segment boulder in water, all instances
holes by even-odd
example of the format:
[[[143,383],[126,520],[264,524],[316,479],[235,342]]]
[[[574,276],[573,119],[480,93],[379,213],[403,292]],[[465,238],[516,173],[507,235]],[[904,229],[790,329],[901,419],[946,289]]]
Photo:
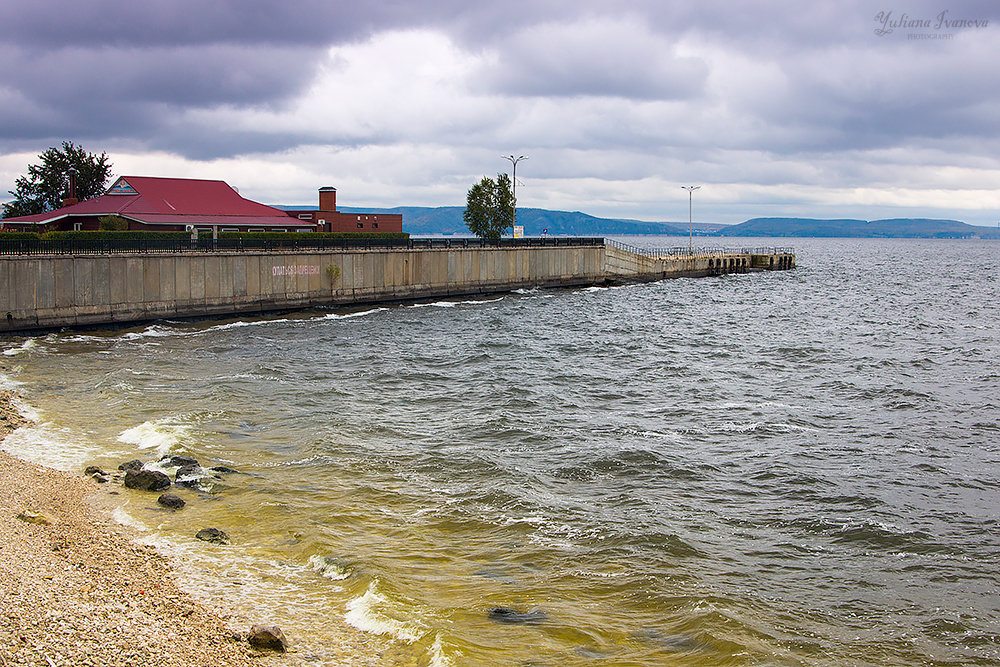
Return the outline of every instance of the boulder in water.
[[[140,460],[137,459],[122,463],[118,467],[118,469],[123,471],[136,470],[142,470],[144,463]]]
[[[165,465],[181,467],[186,466],[198,466],[199,464],[198,460],[193,457],[185,455],[166,455],[159,461]]]
[[[177,484],[186,487],[196,489],[200,489],[200,480],[204,475],[204,469],[197,465],[186,465],[179,468],[175,474],[175,480]]]
[[[184,477],[190,477],[198,474],[201,469],[197,464],[192,465],[186,465],[179,467],[175,473],[175,480],[179,480]]]
[[[168,488],[172,485],[168,476],[161,472],[141,469],[139,470],[127,470],[124,480],[124,485],[128,488],[150,491],[160,491]]]
[[[205,541],[216,544],[229,544],[230,539],[227,533],[219,529],[213,528],[205,528],[198,531],[195,536],[199,540]]]
[[[175,494],[165,493],[159,496],[156,503],[173,510],[177,510],[182,508],[187,504],[184,500]]]
[[[538,609],[534,609],[527,611],[521,611],[508,607],[495,607],[489,613],[489,619],[499,623],[519,625],[537,625],[543,623],[548,618],[546,613]]]

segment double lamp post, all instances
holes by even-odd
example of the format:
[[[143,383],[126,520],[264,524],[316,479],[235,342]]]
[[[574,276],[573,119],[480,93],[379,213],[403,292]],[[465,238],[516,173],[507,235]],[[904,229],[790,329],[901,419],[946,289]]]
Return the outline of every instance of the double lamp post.
[[[512,192],[513,204],[512,227],[516,227],[516,167],[518,162],[522,160],[528,159],[527,156],[522,155],[517,157],[511,155],[507,156],[500,156],[512,163]]]
[[[693,191],[700,189],[701,186],[692,185],[682,186],[681,187],[689,192],[689,254],[693,254],[693,240],[692,221]]]

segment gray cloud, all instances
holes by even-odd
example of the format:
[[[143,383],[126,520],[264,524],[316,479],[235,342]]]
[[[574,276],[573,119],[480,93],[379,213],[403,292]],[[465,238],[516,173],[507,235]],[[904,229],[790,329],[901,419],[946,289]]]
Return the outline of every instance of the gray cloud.
[[[613,6],[591,0],[521,0],[488,6],[460,0],[357,2],[232,0],[129,3],[97,0],[75,5],[70,16],[63,2],[0,4],[0,91],[0,153],[38,152],[65,139],[84,141],[91,150],[159,151],[202,162],[246,155],[337,152],[338,156],[391,151],[397,165],[407,145],[420,144],[436,163],[425,166],[435,179],[428,192],[503,167],[477,162],[510,149],[531,153],[535,178],[603,179],[613,187],[655,190],[651,182],[700,179],[706,182],[851,188],[880,174],[887,187],[906,188],[913,180],[933,188],[935,173],[961,162],[978,175],[998,172],[1000,81],[990,69],[998,57],[1000,20],[986,28],[950,28],[949,39],[909,39],[906,28],[877,36],[879,12],[928,20],[947,10],[949,19],[998,17],[1000,5],[979,0],[948,8],[933,0],[910,0],[905,7],[875,6],[866,1],[801,3],[633,0]],[[434,39],[380,40],[390,31],[430,32]],[[923,173],[904,168],[908,155],[923,161]],[[381,168],[370,156],[359,162],[371,174]],[[566,187],[567,198],[587,189]]]
[[[547,97],[579,96],[620,97],[631,99],[680,99],[701,93],[707,73],[705,63],[696,58],[679,57],[668,40],[653,34],[639,21],[601,20],[595,17],[574,23],[549,23],[529,27],[513,35],[498,46],[499,60],[484,78],[488,85],[501,94]]]

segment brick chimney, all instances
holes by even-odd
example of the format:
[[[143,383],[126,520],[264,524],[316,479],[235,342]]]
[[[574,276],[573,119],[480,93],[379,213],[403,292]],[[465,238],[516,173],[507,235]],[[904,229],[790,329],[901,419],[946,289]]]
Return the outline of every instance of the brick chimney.
[[[74,167],[70,167],[67,172],[68,174],[69,188],[66,196],[63,200],[62,205],[63,207],[78,203],[79,201],[76,195],[76,178],[79,171]]]
[[[321,212],[336,212],[336,188],[330,186],[326,186],[319,189],[319,205],[318,210]]]

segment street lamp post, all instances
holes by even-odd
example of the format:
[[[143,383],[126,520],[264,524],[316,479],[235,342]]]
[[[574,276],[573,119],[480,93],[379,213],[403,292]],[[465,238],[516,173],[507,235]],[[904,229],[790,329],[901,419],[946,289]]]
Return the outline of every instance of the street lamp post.
[[[693,191],[698,189],[702,186],[687,185],[689,186],[680,186],[689,192],[689,254],[693,254],[693,250],[692,211],[692,205]]]
[[[500,156],[512,163],[512,188],[513,204],[512,227],[516,225],[516,166],[519,161],[529,158],[523,155],[516,157],[511,155],[507,156]]]

